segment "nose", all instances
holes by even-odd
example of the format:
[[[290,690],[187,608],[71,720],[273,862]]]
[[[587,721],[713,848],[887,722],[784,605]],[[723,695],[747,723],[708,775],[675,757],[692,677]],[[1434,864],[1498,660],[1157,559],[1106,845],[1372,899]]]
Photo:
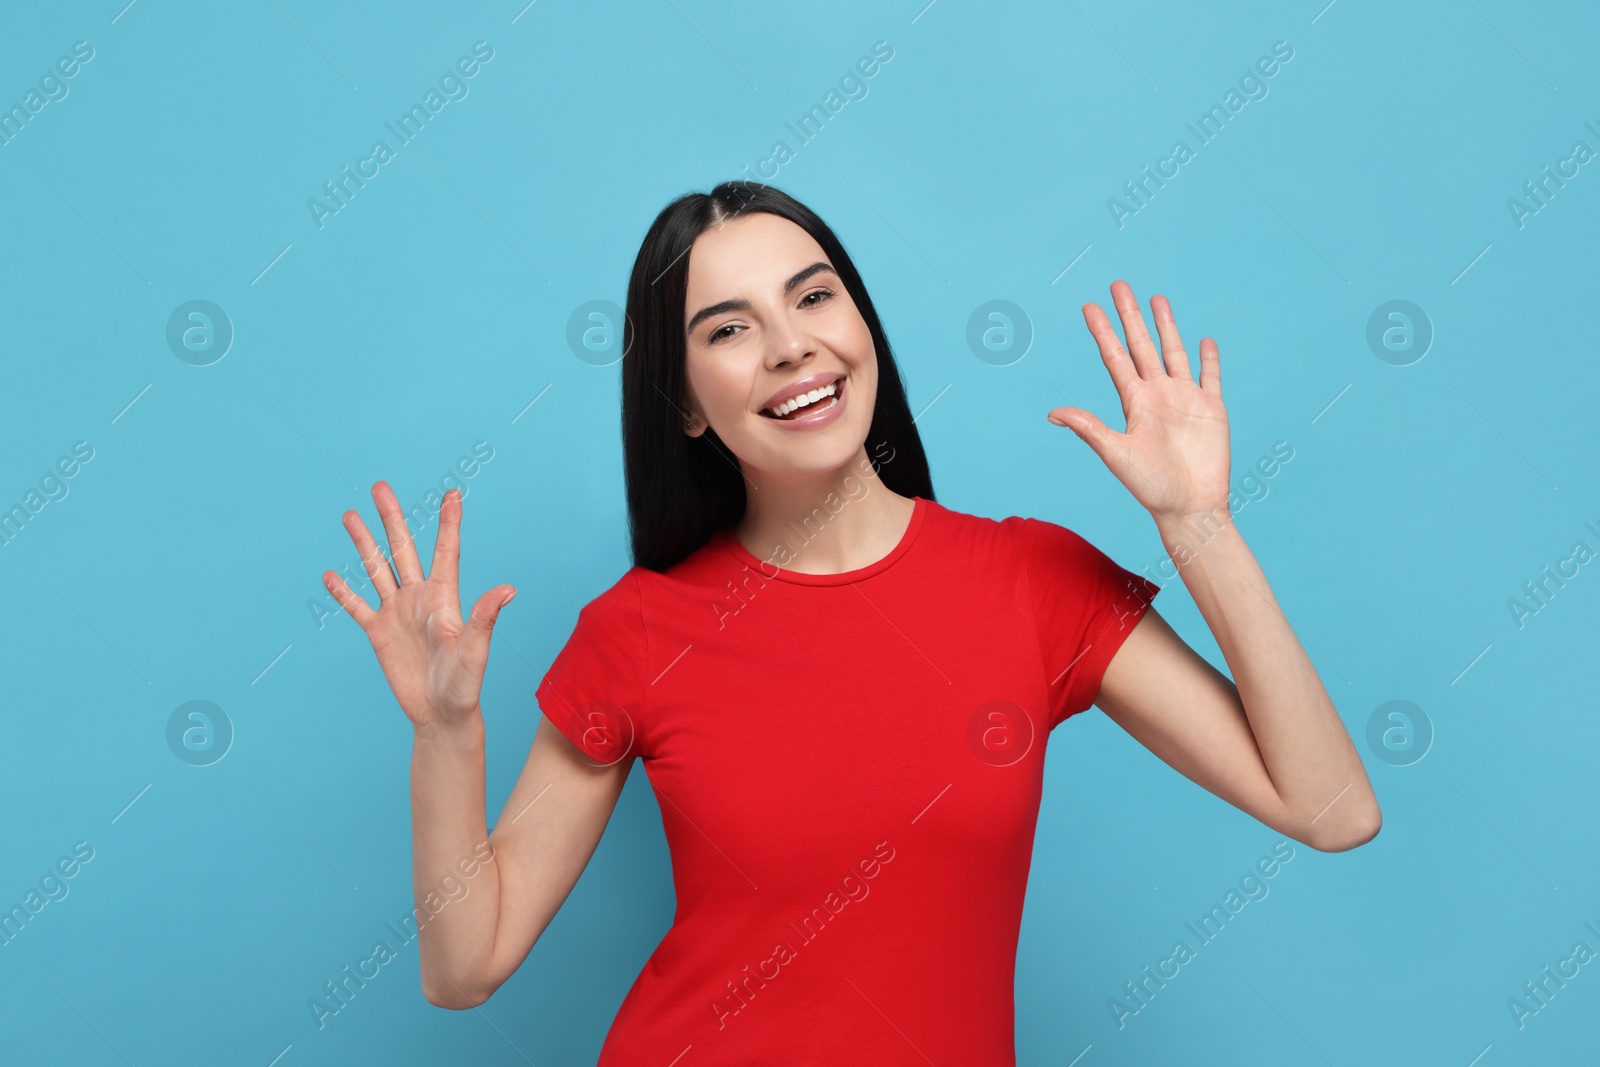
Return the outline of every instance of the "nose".
[[[770,344],[767,356],[767,367],[776,370],[788,366],[802,363],[817,352],[815,342],[803,327],[784,318],[778,322],[768,334]]]

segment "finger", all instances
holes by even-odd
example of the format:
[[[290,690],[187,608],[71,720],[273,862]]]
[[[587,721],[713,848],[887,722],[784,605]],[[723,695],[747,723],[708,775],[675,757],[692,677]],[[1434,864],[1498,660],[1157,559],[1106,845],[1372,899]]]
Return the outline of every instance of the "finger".
[[[1103,310],[1091,302],[1082,306],[1086,323],[1098,346],[1102,360],[1120,396],[1125,396],[1128,386],[1140,377]]]
[[[461,639],[464,643],[463,654],[469,657],[470,662],[481,663],[486,659],[490,639],[500,611],[515,597],[516,591],[513,586],[503,584],[495,587],[483,594],[475,603],[466,621],[466,628]]]
[[[353,592],[336,572],[329,570],[323,573],[323,581],[325,586],[341,607],[365,631],[369,622],[376,614],[361,596]]]
[[[379,594],[380,602],[388,597],[397,587],[397,581],[391,569],[390,562],[373,538],[357,511],[351,509],[344,514],[343,523],[357,549],[364,567]]]
[[[1102,460],[1110,464],[1108,457],[1116,446],[1116,439],[1124,435],[1111,430],[1096,416],[1082,409],[1071,407],[1060,407],[1048,412],[1051,420],[1069,428],[1090,446]]]
[[[1213,393],[1221,400],[1222,388],[1220,370],[1220,358],[1218,348],[1214,340],[1210,338],[1202,338],[1200,345],[1201,371],[1199,384],[1204,389]]]
[[[1158,485],[1132,460],[1127,433],[1113,431],[1092,413],[1072,407],[1060,407],[1049,412],[1050,420],[1071,428],[1096,454],[1113,474],[1132,490],[1135,477],[1146,487],[1154,488]]]
[[[1146,328],[1140,306],[1130,286],[1125,281],[1117,280],[1110,286],[1114,303],[1119,315],[1132,359],[1141,377],[1148,379],[1165,374],[1160,355]]]
[[[1161,344],[1161,356],[1169,375],[1192,381],[1190,366],[1172,311],[1170,303],[1164,296],[1156,295],[1151,298],[1152,313],[1155,320]]]
[[[373,496],[385,529],[390,550],[401,585],[411,582],[422,582],[424,578],[413,538],[407,525],[404,513],[391,487],[386,482],[380,481],[373,487]]]
[[[431,580],[441,581],[454,588],[458,586],[458,569],[460,553],[460,532],[461,513],[460,490],[452,487],[446,494],[440,509],[440,526],[437,534],[432,563],[429,574]]]

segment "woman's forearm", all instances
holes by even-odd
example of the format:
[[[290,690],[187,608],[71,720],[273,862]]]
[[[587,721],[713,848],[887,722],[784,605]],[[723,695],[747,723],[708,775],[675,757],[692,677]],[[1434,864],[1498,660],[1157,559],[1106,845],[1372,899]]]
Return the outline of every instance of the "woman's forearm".
[[[499,873],[487,841],[485,805],[485,732],[480,709],[457,726],[415,731],[410,783],[413,826],[413,878],[422,984],[428,1001],[441,1006],[463,1008],[481,1003],[492,990],[487,987],[497,925],[499,902]]]
[[[1156,521],[1163,541],[1225,657],[1268,773],[1285,807],[1305,822],[1309,836],[1338,848],[1351,848],[1375,836],[1382,818],[1360,757],[1326,690],[1225,506],[1212,512]]]

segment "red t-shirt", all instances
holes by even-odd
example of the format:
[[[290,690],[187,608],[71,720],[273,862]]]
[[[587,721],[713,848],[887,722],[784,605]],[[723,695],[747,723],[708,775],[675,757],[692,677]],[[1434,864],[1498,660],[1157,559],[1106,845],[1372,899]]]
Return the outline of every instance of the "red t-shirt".
[[[674,921],[621,1004],[598,1059],[602,1067],[839,1063],[1013,1065],[1015,961],[1049,730],[1095,701],[1106,666],[1161,587],[1122,567],[1071,530],[1036,518],[978,518],[917,496],[910,525],[892,552],[873,564],[842,574],[806,574],[780,566],[803,556],[806,531],[794,529],[786,549],[756,557],[726,530],[665,574],[636,566],[588,605],[536,691],[541,710],[596,764],[639,756],[657,797],[671,857],[677,905]]]

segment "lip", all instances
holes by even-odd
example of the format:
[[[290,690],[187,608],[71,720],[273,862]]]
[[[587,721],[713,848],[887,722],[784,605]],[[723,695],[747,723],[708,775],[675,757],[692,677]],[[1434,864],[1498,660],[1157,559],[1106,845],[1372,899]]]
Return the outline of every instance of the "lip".
[[[836,394],[826,406],[818,405],[820,409],[792,419],[776,419],[763,415],[757,416],[781,428],[798,430],[816,428],[827,425],[840,417],[851,393],[848,376],[834,374],[814,376],[796,384],[801,385],[805,382],[816,383],[796,390],[792,388],[785,391],[790,396],[798,395],[834,381],[839,382]]]
[[[847,377],[843,372],[832,372],[811,375],[796,381],[785,387],[765,401],[758,410],[758,413],[771,409],[795,397]]]

